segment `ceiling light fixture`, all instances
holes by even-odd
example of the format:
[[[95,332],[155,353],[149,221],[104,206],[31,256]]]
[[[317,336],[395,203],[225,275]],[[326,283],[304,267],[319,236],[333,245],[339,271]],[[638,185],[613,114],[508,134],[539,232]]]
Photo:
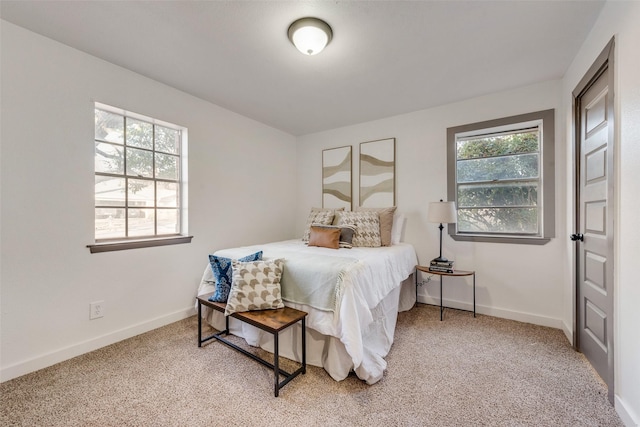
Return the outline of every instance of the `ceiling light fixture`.
[[[332,29],[327,23],[317,18],[309,17],[305,17],[295,21],[289,26],[288,33],[288,37],[297,49],[305,55],[315,55],[322,51],[332,38]]]

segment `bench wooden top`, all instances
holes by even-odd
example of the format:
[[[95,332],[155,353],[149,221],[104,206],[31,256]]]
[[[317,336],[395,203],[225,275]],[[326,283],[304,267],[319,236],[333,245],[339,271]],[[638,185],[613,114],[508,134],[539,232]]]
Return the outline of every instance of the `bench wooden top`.
[[[271,333],[275,333],[303,319],[309,313],[289,307],[285,307],[278,309],[273,309],[233,313],[231,316],[254,326],[258,328]],[[208,299],[213,293],[198,295],[197,300],[203,305],[224,313],[226,307],[226,303],[209,301]]]

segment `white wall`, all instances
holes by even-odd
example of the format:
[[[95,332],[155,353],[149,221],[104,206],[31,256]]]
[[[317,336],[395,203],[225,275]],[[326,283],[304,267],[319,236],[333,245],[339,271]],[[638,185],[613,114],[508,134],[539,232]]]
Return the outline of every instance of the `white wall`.
[[[640,290],[634,265],[640,257],[635,215],[640,208],[640,181],[636,175],[640,163],[640,56],[636,53],[640,41],[640,2],[608,2],[563,80],[543,83],[418,112],[300,137],[297,146],[293,137],[123,69],[1,21],[1,196],[0,223],[2,257],[0,264],[0,377],[2,381],[190,315],[206,254],[218,248],[293,237],[291,224],[295,224],[295,235],[300,235],[309,207],[321,204],[321,149],[354,145],[354,199],[357,206],[358,143],[388,137],[397,137],[397,205],[409,217],[403,240],[415,245],[421,263],[429,260],[438,252],[438,229],[426,221],[427,203],[446,197],[446,127],[556,107],[556,238],[544,246],[457,242],[444,235],[444,255],[455,259],[458,267],[478,271],[478,312],[562,328],[569,338],[572,334],[573,306],[572,246],[566,237],[573,227],[571,216],[571,91],[610,38],[616,34],[616,124],[618,140],[617,164],[616,271],[616,408],[627,425],[640,424],[640,340],[636,339],[640,316]],[[189,129],[190,232],[195,236],[192,244],[90,255],[85,246],[93,240],[93,109],[94,100],[185,126]],[[451,305],[469,308],[469,288],[455,282],[445,291]],[[89,301],[106,300],[106,316],[89,322]],[[421,300],[431,302],[437,294],[437,281],[421,289]]]
[[[295,195],[296,138],[3,21],[2,26],[1,230],[1,380],[6,380],[193,314],[194,297],[209,253],[223,247],[291,238]],[[85,246],[93,243],[93,100],[187,127],[189,134],[189,232],[195,237],[190,244],[93,254]],[[89,321],[89,302],[105,300],[105,317]]]
[[[640,2],[611,1],[606,4],[592,30],[563,79],[563,98],[565,122],[571,123],[571,93],[590,66],[611,38],[615,35],[615,118],[617,151],[615,160],[616,172],[615,262],[614,295],[615,314],[614,339],[616,409],[627,426],[640,425],[640,342],[638,328],[640,324],[640,287],[638,283],[637,265],[640,258],[640,233],[637,226],[637,213],[640,209],[640,181],[638,169],[640,165],[640,58],[638,47],[640,43]]]
[[[397,199],[398,211],[406,214],[408,218],[403,240],[414,245],[421,263],[426,263],[438,254],[439,240],[437,225],[426,222],[428,202],[446,199],[446,131],[449,127],[508,116],[555,108],[557,123],[561,105],[560,92],[561,84],[560,80],[542,83],[439,107],[334,130],[300,137],[298,148],[298,194],[297,233],[301,234],[309,207],[321,205],[321,154],[323,149],[349,145],[353,146],[354,207],[358,205],[358,163],[359,143],[372,140],[396,137]],[[563,287],[567,270],[565,212],[564,172],[565,150],[564,128],[561,120],[556,126],[556,166],[557,189],[556,194],[556,238],[545,245],[535,245],[461,242],[453,241],[445,232],[442,255],[455,260],[457,268],[477,271],[477,296],[478,312],[561,328],[563,315],[562,310]],[[445,282],[445,301],[454,306],[470,308],[471,288],[448,278]],[[420,290],[421,301],[436,302],[439,294],[437,278]]]

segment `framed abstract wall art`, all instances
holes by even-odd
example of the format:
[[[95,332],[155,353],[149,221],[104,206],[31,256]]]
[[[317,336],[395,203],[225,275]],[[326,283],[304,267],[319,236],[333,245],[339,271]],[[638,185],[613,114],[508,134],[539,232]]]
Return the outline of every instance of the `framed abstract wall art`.
[[[339,208],[343,207],[347,210],[352,210],[352,147],[349,146],[323,150],[322,155],[322,204],[323,208]]]
[[[359,194],[359,206],[364,207],[390,207],[396,205],[395,194],[395,138],[385,139],[360,143],[360,162],[359,166],[360,174],[359,183],[360,187]]]

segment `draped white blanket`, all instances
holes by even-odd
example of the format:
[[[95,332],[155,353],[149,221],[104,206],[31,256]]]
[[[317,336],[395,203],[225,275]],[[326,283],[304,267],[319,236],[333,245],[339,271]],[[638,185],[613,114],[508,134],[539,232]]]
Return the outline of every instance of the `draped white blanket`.
[[[375,248],[332,249],[306,246],[300,239],[216,251],[216,255],[236,259],[259,250],[263,250],[263,259],[285,258],[285,271],[287,267],[287,260],[291,260],[297,254],[304,258],[314,255],[356,259],[359,261],[350,263],[342,270],[341,296],[334,311],[316,308],[309,305],[285,300],[285,305],[308,312],[307,327],[323,335],[336,338],[341,345],[327,341],[322,355],[307,354],[308,363],[324,367],[335,380],[345,379],[350,370],[354,370],[359,377],[371,384],[381,379],[386,365],[384,358],[392,345],[399,301],[401,283],[413,273],[417,260],[414,248],[410,245],[403,243],[389,247]],[[250,345],[259,345],[272,352],[272,347],[255,331],[250,331],[243,326],[232,333],[243,336]],[[198,295],[214,292],[213,276],[208,262],[198,290]],[[211,313],[209,318],[215,328],[221,329],[220,317],[216,319],[216,313]],[[296,354],[288,355],[281,342],[282,355],[300,360]],[[319,337],[311,331],[311,337],[318,341]],[[310,273],[305,281],[313,279],[314,274]]]
[[[300,251],[294,252],[278,251],[280,256],[285,260],[281,283],[282,298],[287,302],[303,304],[322,310],[326,310],[334,312],[338,311],[343,289],[344,278],[358,267],[356,259],[305,253]]]

